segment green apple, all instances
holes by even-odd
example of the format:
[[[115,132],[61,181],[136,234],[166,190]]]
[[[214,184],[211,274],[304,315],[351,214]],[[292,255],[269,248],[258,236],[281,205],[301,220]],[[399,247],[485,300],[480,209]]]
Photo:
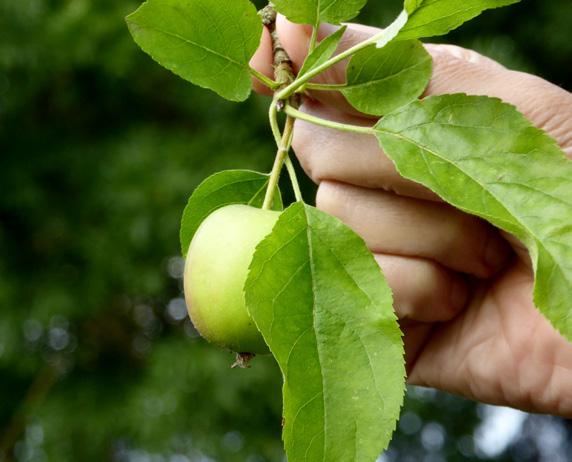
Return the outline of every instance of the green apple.
[[[244,205],[230,205],[217,210],[206,218],[198,229],[190,245],[185,265],[184,284],[185,296],[189,313],[195,327],[204,338],[213,343],[239,353],[268,353],[268,349],[260,333],[247,312],[243,290],[252,258],[257,244],[270,233],[280,214],[279,212],[264,210]]]

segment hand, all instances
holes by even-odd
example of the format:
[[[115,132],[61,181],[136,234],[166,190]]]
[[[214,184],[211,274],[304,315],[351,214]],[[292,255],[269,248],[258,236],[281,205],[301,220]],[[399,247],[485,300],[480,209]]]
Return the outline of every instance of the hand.
[[[487,403],[511,406],[526,410],[572,417],[572,347],[535,308],[532,300],[533,274],[527,251],[520,242],[477,218],[463,213],[445,204],[431,191],[400,177],[373,137],[344,133],[298,121],[295,128],[294,150],[307,174],[318,184],[317,206],[341,219],[363,237],[383,270],[394,293],[395,306],[404,334],[409,383],[437,388]],[[469,50],[447,45],[426,45],[434,60],[434,73],[426,94],[463,93],[495,96],[513,104],[535,124],[555,137],[568,156],[572,158],[572,95],[536,76],[508,70],[498,63]],[[349,106],[339,93],[315,92],[306,99],[301,110],[325,118],[351,124],[372,125],[372,121]],[[304,59],[310,37],[309,28],[292,24],[280,17],[276,26],[283,44],[298,69]],[[270,38],[267,33],[252,64],[262,72],[272,75]],[[374,33],[375,29],[356,25],[348,28],[341,47],[347,48]],[[320,83],[344,83],[345,67],[343,62],[320,77]],[[321,37],[333,32],[332,25],[321,29]]]

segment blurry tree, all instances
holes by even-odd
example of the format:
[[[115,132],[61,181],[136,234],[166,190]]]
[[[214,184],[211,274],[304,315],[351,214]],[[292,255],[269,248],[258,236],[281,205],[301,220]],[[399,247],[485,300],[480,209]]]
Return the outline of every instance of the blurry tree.
[[[37,461],[261,462],[283,460],[280,438],[280,373],[270,358],[257,358],[249,371],[228,370],[233,358],[201,341],[187,318],[181,294],[182,261],[178,256],[178,222],[187,197],[200,180],[221,168],[269,169],[274,153],[265,118],[266,101],[261,96],[237,106],[183,82],[154,63],[133,44],[122,19],[139,5],[136,0],[0,0],[0,397],[0,460]],[[494,457],[479,449],[477,435],[486,409],[465,400],[427,390],[411,389],[397,434],[385,460],[414,461],[508,460],[571,460],[570,425],[557,418],[526,417],[522,436]],[[517,6],[487,14],[449,37],[455,42],[478,49],[508,65],[535,72],[572,90],[572,43],[570,32],[572,5],[568,0],[528,0]],[[371,1],[361,18],[365,22],[383,26],[399,8],[400,0]],[[305,181],[306,196],[311,197],[314,188]]]

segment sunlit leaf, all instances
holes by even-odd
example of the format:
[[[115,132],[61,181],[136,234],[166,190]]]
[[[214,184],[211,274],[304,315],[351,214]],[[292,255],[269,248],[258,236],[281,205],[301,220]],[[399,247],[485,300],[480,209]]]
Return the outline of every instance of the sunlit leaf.
[[[376,41],[376,45],[378,48],[382,48],[397,37],[399,33],[407,23],[409,17],[407,11],[403,10],[393,22],[388,26],[384,28],[380,38]]]
[[[357,53],[351,60],[347,70],[347,83],[345,88],[341,90],[345,97],[355,108],[364,113],[374,115],[381,115],[386,114],[418,98],[423,92],[430,80],[432,68],[432,61],[430,56],[418,40],[392,42],[380,50],[373,45]]]
[[[189,246],[196,231],[204,219],[217,209],[233,204],[244,204],[256,207],[262,207],[269,179],[269,175],[247,170],[230,170],[216,173],[205,180],[198,186],[191,196],[183,213],[180,231],[180,238],[182,254],[186,256]],[[279,189],[276,189],[273,210],[282,210],[282,202]]]
[[[213,90],[221,96],[232,101],[244,101],[251,93],[251,84],[249,62],[259,45],[262,32],[262,24],[253,4],[246,0],[148,0],[135,12],[126,18],[130,31],[138,45],[155,60],[160,64],[183,78],[199,86]]]
[[[521,0],[405,0],[405,10],[409,16],[408,21],[399,34],[399,40],[429,37],[443,35],[456,28],[479,15],[486,10],[505,6],[519,2]]]
[[[464,211],[481,217],[518,237],[529,249],[536,275],[535,302],[538,308],[565,337],[572,341],[572,304],[569,297],[572,292],[572,163],[546,133],[536,128],[512,106],[493,98],[458,94],[426,98],[384,118],[376,125],[377,137],[384,151],[395,163],[401,174],[432,189],[446,201]]]
[[[315,25],[321,22],[327,22],[335,24],[354,18],[365,5],[368,0],[275,0],[273,2],[277,10],[286,16],[290,21],[298,23]]]
[[[347,28],[345,25],[335,32],[321,41],[317,47],[307,56],[298,74],[299,77],[305,74],[324,63],[333,56]]]
[[[378,266],[362,239],[338,220],[305,204],[297,203],[284,212],[270,235],[257,247],[245,288],[247,307],[280,366],[284,377],[284,423],[283,436],[289,461],[373,462],[391,439],[403,400],[405,370],[401,335],[392,306],[391,292]]]

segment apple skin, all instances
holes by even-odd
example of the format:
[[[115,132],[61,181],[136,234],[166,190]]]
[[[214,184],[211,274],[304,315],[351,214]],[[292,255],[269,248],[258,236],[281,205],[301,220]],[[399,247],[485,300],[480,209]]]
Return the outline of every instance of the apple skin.
[[[215,211],[205,219],[198,229],[190,245],[185,265],[184,288],[187,307],[194,326],[205,339],[219,346],[240,353],[264,354],[269,352],[268,348],[246,309],[243,287],[246,281],[250,264],[256,247],[260,241],[270,233],[281,212],[258,209],[245,205],[229,205]]]

